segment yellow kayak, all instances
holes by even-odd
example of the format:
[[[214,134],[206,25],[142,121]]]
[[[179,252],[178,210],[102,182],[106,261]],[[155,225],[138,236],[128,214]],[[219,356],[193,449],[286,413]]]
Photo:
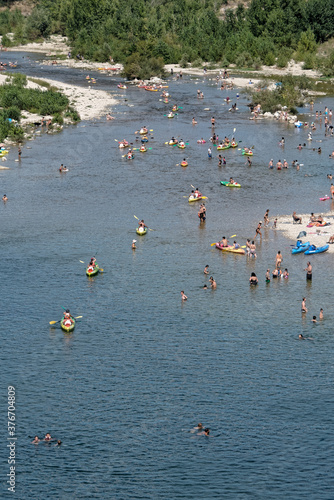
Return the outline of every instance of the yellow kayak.
[[[189,203],[194,202],[201,200],[204,200],[208,198],[205,196],[197,197],[193,197],[191,194],[188,199]]]
[[[223,251],[228,252],[239,254],[245,255],[245,250],[241,248],[234,248],[233,246],[229,246],[225,247],[222,246],[218,243],[216,243],[216,248],[217,248]]]

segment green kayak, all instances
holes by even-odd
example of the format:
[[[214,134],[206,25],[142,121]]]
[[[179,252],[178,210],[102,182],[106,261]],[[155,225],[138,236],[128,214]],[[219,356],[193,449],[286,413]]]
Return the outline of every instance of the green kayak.
[[[62,330],[66,331],[68,333],[74,330],[75,326],[75,321],[72,317],[71,320],[63,318],[60,323]]]
[[[239,188],[242,186],[238,183],[232,183],[225,181],[221,181],[221,184],[227,187],[232,187]]]
[[[86,275],[90,277],[98,274],[100,269],[98,265],[96,263],[94,268],[94,266],[88,266],[86,269]]]

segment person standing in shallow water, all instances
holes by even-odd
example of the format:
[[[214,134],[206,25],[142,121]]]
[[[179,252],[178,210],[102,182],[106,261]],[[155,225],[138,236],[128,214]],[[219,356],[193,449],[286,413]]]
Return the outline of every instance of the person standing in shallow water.
[[[255,239],[257,235],[260,235],[260,238],[262,238],[261,228],[262,226],[262,222],[261,220],[258,224],[257,228],[256,229],[256,233],[254,239]]]
[[[312,280],[312,266],[310,262],[307,262],[307,266],[304,270],[306,271],[306,279],[308,280]]]

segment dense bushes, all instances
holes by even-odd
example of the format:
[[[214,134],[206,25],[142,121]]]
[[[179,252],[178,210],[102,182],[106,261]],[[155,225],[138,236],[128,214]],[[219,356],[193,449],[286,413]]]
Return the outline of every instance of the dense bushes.
[[[253,101],[255,103],[260,103],[263,111],[266,112],[274,112],[280,109],[285,105],[289,111],[295,112],[295,108],[303,105],[305,99],[303,91],[307,89],[311,89],[314,87],[314,83],[308,78],[304,76],[296,77],[288,75],[290,76],[281,77],[281,81],[277,83],[275,89],[271,90],[267,88],[268,81],[264,80],[260,85],[263,89],[259,92],[253,91],[251,92]]]
[[[56,113],[64,111],[68,105],[68,101],[67,97],[57,92],[49,90],[44,91],[36,89],[30,89],[10,84],[7,84],[0,86],[0,107],[7,108],[14,106],[20,110],[24,110],[43,115],[52,115]]]
[[[15,74],[9,74],[5,84],[0,87],[0,127],[0,141],[2,141],[8,136],[16,140],[22,140],[24,133],[23,129],[19,125],[22,110],[41,115],[53,115],[53,123],[63,124],[63,116],[71,118],[72,121],[79,121],[80,118],[78,114],[69,104],[68,98],[50,87],[44,91],[37,89],[31,89],[26,87],[27,81],[27,76],[17,73]]]
[[[160,72],[160,64],[155,63],[161,58],[164,63],[191,63],[196,60],[216,62],[235,63],[242,67],[257,67],[261,64],[272,64],[276,62],[283,68],[291,56],[311,66],[315,63],[314,54],[317,44],[334,36],[334,0],[252,0],[248,9],[241,5],[235,10],[226,10],[223,18],[220,9],[222,4],[226,4],[226,0],[151,0],[36,0],[37,4],[31,15],[23,23],[21,14],[5,11],[0,14],[0,32],[5,33],[14,30],[16,40],[22,39],[44,37],[52,33],[60,33],[69,37],[75,54],[79,53],[89,59],[108,61],[111,57],[116,62],[127,63],[126,75],[150,74],[153,66]]]

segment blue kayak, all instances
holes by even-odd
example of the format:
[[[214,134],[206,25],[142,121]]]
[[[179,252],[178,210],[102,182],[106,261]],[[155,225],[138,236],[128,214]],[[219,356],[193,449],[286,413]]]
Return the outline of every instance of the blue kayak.
[[[305,252],[310,246],[310,242],[308,242],[302,243],[301,240],[298,240],[295,247],[293,248],[292,249],[292,254],[296,254]]]
[[[317,248],[315,245],[311,245],[305,252],[305,255],[310,255],[320,253],[322,253],[328,250],[329,246],[329,244],[327,244],[325,245]]]

